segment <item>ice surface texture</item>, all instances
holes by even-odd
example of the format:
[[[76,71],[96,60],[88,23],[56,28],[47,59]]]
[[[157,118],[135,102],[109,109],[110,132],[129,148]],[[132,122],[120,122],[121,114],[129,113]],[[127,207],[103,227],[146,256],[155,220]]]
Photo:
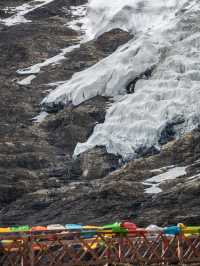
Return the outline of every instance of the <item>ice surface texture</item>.
[[[110,153],[122,155],[126,161],[137,156],[143,151],[153,148],[158,149],[170,128],[171,134],[177,137],[191,130],[199,125],[200,116],[200,67],[199,63],[200,57],[200,21],[199,17],[200,9],[200,2],[196,0],[191,1],[183,0],[177,1],[173,0],[165,1],[145,1],[121,0],[115,1],[91,0],[88,14],[93,27],[90,31],[95,35],[115,27],[119,27],[136,32],[133,40],[121,47],[113,54],[87,70],[77,73],[68,81],[49,94],[43,101],[43,106],[49,106],[62,103],[66,104],[70,102],[77,105],[97,95],[113,97],[115,101],[107,111],[105,122],[96,126],[92,135],[86,143],[79,143],[76,148],[74,154],[77,155],[97,145],[104,145]],[[127,88],[132,81],[132,94],[127,94]],[[119,23],[120,18],[123,22],[123,28]],[[106,23],[100,22],[103,16]],[[98,30],[94,34],[94,28]]]

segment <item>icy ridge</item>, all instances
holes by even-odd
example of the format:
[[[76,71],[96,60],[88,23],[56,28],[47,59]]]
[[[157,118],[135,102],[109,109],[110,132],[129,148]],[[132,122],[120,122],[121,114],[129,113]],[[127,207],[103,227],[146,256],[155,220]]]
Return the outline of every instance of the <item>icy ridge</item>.
[[[162,134],[168,125],[172,125],[174,133],[177,137],[193,129],[200,123],[199,119],[200,109],[199,105],[200,95],[199,80],[200,82],[199,61],[200,36],[199,31],[199,7],[200,3],[197,1],[188,1],[169,1],[165,11],[159,5],[157,11],[162,14],[153,16],[155,19],[151,24],[151,29],[144,27],[142,32],[137,32],[135,39],[120,48],[113,54],[92,67],[82,72],[76,74],[68,81],[49,94],[43,101],[43,106],[50,106],[55,104],[72,102],[75,106],[97,95],[109,96],[114,98],[116,102],[108,109],[104,123],[96,126],[92,135],[86,143],[79,143],[76,148],[74,154],[77,155],[95,146],[102,145],[106,146],[108,152],[122,155],[125,160],[137,157],[141,150],[147,150],[153,147],[159,149]],[[152,70],[151,77],[143,78],[136,83],[133,94],[127,94],[127,85],[136,78],[146,71]],[[152,3],[153,11],[152,15],[156,13],[155,1],[135,1],[135,3]],[[116,3],[124,3],[124,1],[117,0]],[[89,2],[94,4],[96,0],[93,0]],[[144,8],[142,9],[143,15],[145,14]],[[98,13],[98,8],[94,11]],[[152,9],[147,8],[148,12]]]

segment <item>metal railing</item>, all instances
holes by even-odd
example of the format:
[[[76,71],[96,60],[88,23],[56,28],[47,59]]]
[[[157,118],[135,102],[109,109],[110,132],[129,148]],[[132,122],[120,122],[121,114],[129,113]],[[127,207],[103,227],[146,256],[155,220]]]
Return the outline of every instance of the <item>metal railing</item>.
[[[133,231],[127,234],[113,233],[111,231],[101,232],[88,231],[84,233],[82,232],[57,231],[24,232],[0,234],[0,265],[4,266],[86,266],[103,265],[107,264],[114,265],[118,263],[128,263],[132,265],[153,265],[157,264],[161,265],[184,264],[200,263],[200,235],[186,237],[182,234],[172,236],[168,236],[160,232],[146,232],[142,230]]]

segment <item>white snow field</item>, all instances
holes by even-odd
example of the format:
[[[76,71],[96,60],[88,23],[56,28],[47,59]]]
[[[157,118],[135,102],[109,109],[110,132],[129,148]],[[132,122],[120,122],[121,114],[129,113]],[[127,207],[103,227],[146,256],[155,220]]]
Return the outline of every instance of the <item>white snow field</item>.
[[[75,156],[98,145],[104,145],[109,153],[120,154],[126,161],[138,156],[138,150],[155,147],[159,149],[161,134],[169,124],[177,125],[174,128],[176,137],[190,131],[200,123],[200,20],[199,16],[200,8],[200,0],[159,0],[128,0],[117,0],[113,1],[99,0],[90,0],[89,5],[88,17],[90,21],[90,34],[97,36],[101,33],[110,29],[118,27],[135,33],[134,39],[120,48],[113,54],[87,70],[75,74],[72,79],[59,86],[46,97],[42,103],[44,107],[62,103],[66,104],[70,102],[77,105],[97,95],[113,97],[115,101],[107,111],[105,122],[96,126],[93,133],[86,143],[78,143],[74,152]],[[139,77],[135,85],[134,93],[127,94],[127,85]],[[147,70],[153,70],[150,77],[141,76]]]
[[[52,2],[56,0],[34,0],[32,1],[31,1],[15,8],[10,8],[16,13],[10,17],[9,17],[5,19],[0,19],[0,23],[4,23],[7,26],[12,26],[17,24],[31,22],[24,17],[24,16],[30,12],[34,10]]]

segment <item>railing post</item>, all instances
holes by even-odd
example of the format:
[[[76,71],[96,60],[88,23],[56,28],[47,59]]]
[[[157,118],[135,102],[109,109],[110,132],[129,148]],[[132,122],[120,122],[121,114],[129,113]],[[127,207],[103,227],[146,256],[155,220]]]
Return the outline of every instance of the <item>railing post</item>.
[[[123,242],[123,238],[122,234],[120,234],[119,247],[118,252],[118,256],[119,262],[121,262],[122,256],[122,248]]]
[[[20,245],[23,245],[23,252],[21,258],[21,266],[29,266],[28,262],[28,258],[27,254],[28,250],[28,240],[23,239],[22,241],[24,242],[20,243]]]
[[[25,240],[23,244],[24,246],[24,250],[21,260],[21,266],[34,266],[34,254],[33,245],[33,241],[31,237],[32,236],[28,237],[26,241]]]
[[[29,243],[29,258],[30,264],[28,265],[33,266],[34,266],[34,255],[33,244],[33,240],[31,236],[30,235],[29,241],[28,245]]]
[[[28,255],[25,251],[25,254],[24,252],[21,258],[21,266],[31,266],[29,264],[29,260]]]
[[[177,249],[178,247],[177,253],[178,251],[178,257],[179,261],[181,264],[182,266],[183,260],[183,234],[181,233],[179,233],[177,237],[178,239],[178,246]]]
[[[161,263],[165,265],[166,259],[167,261],[167,256],[166,251],[169,245],[169,240],[168,242],[167,236],[166,236],[162,233],[160,233],[161,239],[160,237],[160,241],[162,241],[162,254],[161,254],[163,262]]]

